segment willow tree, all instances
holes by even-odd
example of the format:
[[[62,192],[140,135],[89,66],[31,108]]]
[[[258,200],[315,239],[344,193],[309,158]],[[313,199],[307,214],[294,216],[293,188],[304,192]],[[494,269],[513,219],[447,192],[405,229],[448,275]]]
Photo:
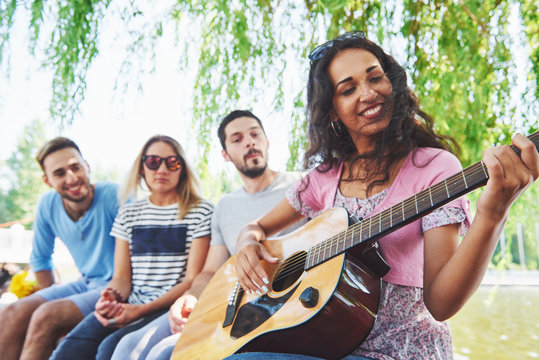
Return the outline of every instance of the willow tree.
[[[118,22],[116,28],[130,39],[122,69],[118,75],[119,84],[136,82],[135,61],[143,72],[155,66],[157,45],[164,37],[165,29],[176,32],[176,45],[180,51],[177,59],[184,69],[195,69],[192,130],[196,135],[202,156],[198,166],[203,178],[208,178],[207,168],[211,137],[220,116],[241,104],[260,104],[290,119],[288,138],[290,151],[288,168],[301,168],[301,156],[305,144],[305,87],[309,64],[306,56],[314,46],[345,31],[362,30],[405,65],[410,77],[409,82],[418,96],[424,110],[434,116],[439,131],[454,136],[462,148],[461,159],[466,166],[479,159],[483,148],[493,144],[506,143],[514,130],[529,132],[537,129],[539,113],[539,14],[537,1],[469,0],[364,0],[281,1],[277,0],[171,0],[167,3],[130,0],[0,0],[0,63],[9,71],[10,37],[16,13],[24,12],[29,31],[29,48],[54,74],[52,81],[51,119],[61,126],[76,121],[79,106],[84,99],[88,69],[100,52],[100,38],[109,35],[103,29],[107,23]],[[536,215],[528,209],[536,208],[539,191],[537,184],[525,194],[507,227],[514,228],[519,218],[525,221],[528,232],[532,232]],[[157,3],[162,10],[155,15]]]
[[[241,98],[244,103],[260,103],[284,114],[291,121],[289,168],[299,167],[302,150],[305,145],[304,91],[309,64],[306,55],[315,44],[349,30],[361,29],[401,61],[409,71],[410,82],[421,100],[423,108],[435,117],[440,131],[455,136],[462,147],[462,160],[466,164],[476,160],[484,147],[505,140],[513,130],[529,131],[537,127],[539,85],[539,21],[536,1],[468,0],[391,0],[387,1],[335,0],[306,1],[236,0],[182,1],[170,2],[160,17],[146,18],[149,2],[118,0],[1,0],[0,5],[0,62],[9,58],[10,33],[17,10],[28,13],[29,46],[35,54],[37,44],[44,44],[45,51],[37,54],[45,66],[53,70],[51,112],[53,121],[69,124],[75,119],[79,106],[84,99],[87,71],[99,52],[99,38],[105,35],[100,30],[104,22],[114,14],[123,21],[125,33],[132,38],[126,58],[126,67],[135,56],[146,60],[149,69],[155,60],[154,47],[162,36],[164,26],[177,25],[178,46],[186,49],[178,60],[196,69],[193,105],[193,128],[203,155],[198,168],[205,169],[210,146],[208,133],[214,130],[218,117],[234,107]],[[525,67],[517,70],[516,50],[525,57],[519,61]],[[133,81],[127,71],[118,75],[126,81]],[[189,28],[187,33],[179,30],[187,21]],[[525,81],[518,81],[518,74],[524,73]]]

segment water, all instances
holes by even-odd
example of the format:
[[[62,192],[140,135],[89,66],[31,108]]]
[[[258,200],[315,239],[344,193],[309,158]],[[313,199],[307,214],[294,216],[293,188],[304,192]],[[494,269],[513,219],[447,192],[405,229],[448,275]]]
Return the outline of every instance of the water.
[[[483,286],[478,289],[462,310],[449,321],[453,335],[455,360],[499,360],[522,359],[539,359],[539,286]]]

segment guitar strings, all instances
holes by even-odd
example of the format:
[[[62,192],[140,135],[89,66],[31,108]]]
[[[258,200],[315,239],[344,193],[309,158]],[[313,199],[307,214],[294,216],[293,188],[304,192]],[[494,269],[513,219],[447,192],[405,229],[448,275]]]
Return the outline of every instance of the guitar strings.
[[[338,251],[330,251],[328,258],[339,252],[338,249],[342,247],[342,252],[362,241],[373,237],[381,232],[375,230],[373,233],[373,219],[377,218],[380,220],[375,220],[375,225],[377,225],[381,231],[383,225],[384,231],[392,227],[391,224],[396,225],[400,224],[400,221],[393,221],[393,213],[395,209],[400,209],[394,213],[405,214],[417,206],[415,204],[421,204],[431,199],[436,199],[437,204],[440,200],[440,196],[442,201],[448,198],[446,195],[449,187],[453,188],[457,184],[466,184],[466,177],[472,182],[477,181],[477,175],[482,174],[486,175],[485,169],[483,163],[479,162],[467,168],[445,180],[440,182],[401,202],[350,227],[344,231],[330,238],[315,245],[309,249],[309,256],[318,256],[320,259],[320,254],[328,249],[336,248]],[[359,241],[353,242],[355,236],[349,236],[350,231],[353,235],[357,230],[360,234]],[[353,241],[348,245],[339,246],[339,244],[345,243],[347,239]],[[367,232],[363,230],[366,226],[370,236],[365,236]],[[321,259],[325,260],[326,256]]]

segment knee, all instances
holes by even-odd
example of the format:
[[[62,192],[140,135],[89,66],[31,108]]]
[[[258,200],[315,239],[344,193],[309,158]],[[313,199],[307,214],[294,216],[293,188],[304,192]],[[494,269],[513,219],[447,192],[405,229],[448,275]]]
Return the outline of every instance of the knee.
[[[31,318],[30,325],[34,330],[43,331],[54,331],[60,327],[60,318],[58,315],[59,310],[57,305],[54,301],[43,304],[36,309],[33,314]]]
[[[27,327],[31,317],[37,306],[35,306],[24,299],[22,299],[8,305],[0,311],[0,332],[4,330],[8,331],[12,331],[14,329],[22,329]]]

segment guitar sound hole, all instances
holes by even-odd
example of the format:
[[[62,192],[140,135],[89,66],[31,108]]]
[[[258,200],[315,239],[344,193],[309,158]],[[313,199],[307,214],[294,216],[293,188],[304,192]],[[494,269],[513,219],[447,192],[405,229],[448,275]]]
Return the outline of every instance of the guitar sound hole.
[[[274,291],[279,292],[285,290],[296,282],[304,272],[304,268],[306,256],[306,252],[302,251],[294,254],[285,260],[281,265],[277,271],[273,279],[272,287]]]

